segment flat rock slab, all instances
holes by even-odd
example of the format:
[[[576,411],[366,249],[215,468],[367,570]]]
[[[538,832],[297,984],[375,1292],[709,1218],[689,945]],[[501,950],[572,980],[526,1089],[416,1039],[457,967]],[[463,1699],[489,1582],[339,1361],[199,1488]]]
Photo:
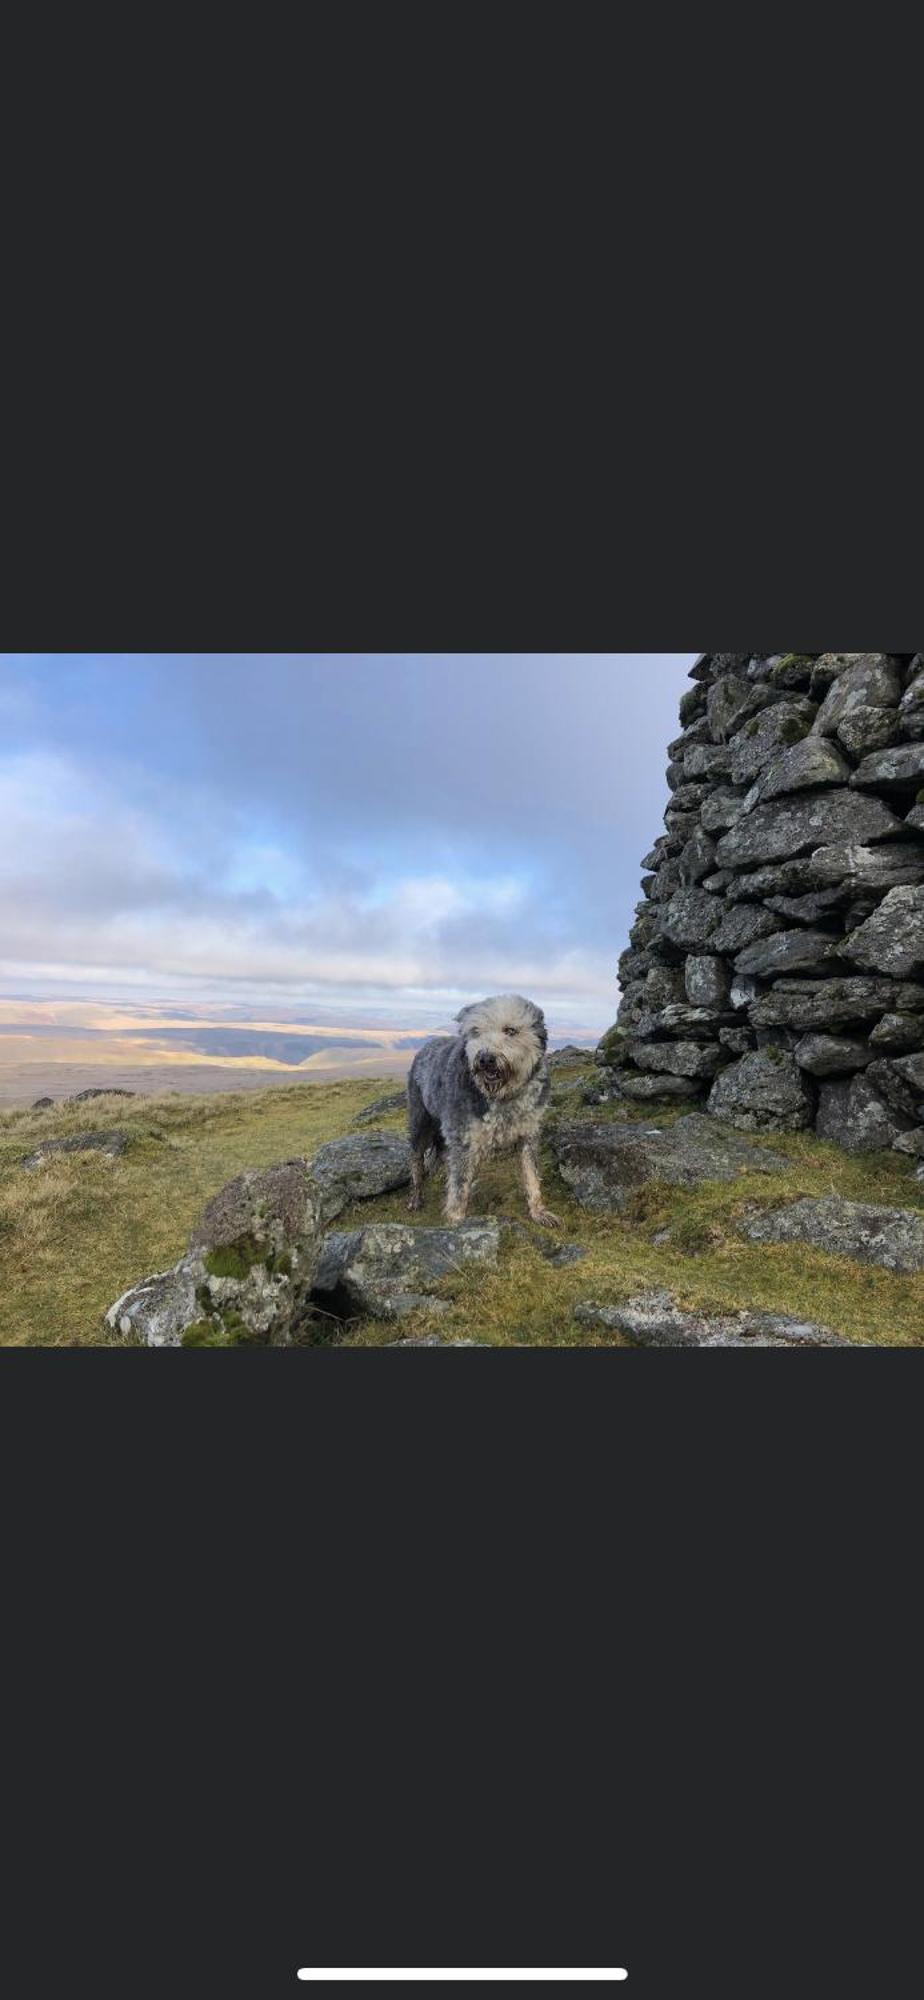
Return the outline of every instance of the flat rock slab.
[[[758,806],[751,814],[742,818],[718,843],[718,863],[720,867],[747,868],[778,859],[783,860],[799,854],[801,850],[844,841],[866,842],[886,838],[902,831],[902,822],[883,802],[858,791],[845,788],[813,795],[786,797]]]
[[[311,1169],[321,1189],[322,1213],[325,1221],[331,1221],[353,1202],[373,1198],[409,1183],[411,1168],[410,1146],[406,1138],[394,1133],[361,1133],[336,1139],[321,1147],[311,1162]]]
[[[786,1170],[787,1162],[780,1156],[756,1146],[720,1126],[710,1115],[692,1114],[663,1129],[640,1124],[563,1122],[549,1134],[562,1177],[582,1206],[598,1212],[620,1212],[626,1208],[637,1189],[649,1181],[656,1180],[691,1188],[707,1181],[733,1181],[746,1172],[769,1174]]]
[[[329,1233],[324,1241],[314,1278],[312,1295],[316,1305],[339,1318],[358,1317],[399,1318],[425,1304],[430,1309],[438,1302],[427,1295],[432,1285],[465,1265],[496,1266],[500,1240],[500,1223],[494,1219],[468,1222],[452,1227],[437,1228],[392,1224],[372,1224],[360,1230]]]
[[[825,1328],[784,1315],[750,1310],[715,1314],[681,1309],[668,1291],[654,1291],[641,1294],[620,1306],[601,1306],[589,1301],[576,1306],[574,1317],[579,1324],[623,1333],[641,1348],[847,1348],[855,1344]]]
[[[800,1242],[833,1254],[903,1274],[924,1272],[924,1213],[856,1203],[832,1195],[818,1200],[806,1199],[750,1218],[742,1226],[742,1233],[749,1241],[766,1244]]]
[[[129,1143],[129,1135],[119,1129],[111,1131],[83,1132],[65,1138],[42,1141],[33,1153],[22,1160],[22,1166],[29,1171],[40,1168],[56,1156],[87,1152],[97,1152],[108,1158],[116,1158],[125,1152]]]
[[[446,1348],[464,1348],[468,1349],[485,1347],[488,1343],[467,1339],[443,1340],[437,1334],[417,1337],[410,1337],[386,1343],[387,1349]]]

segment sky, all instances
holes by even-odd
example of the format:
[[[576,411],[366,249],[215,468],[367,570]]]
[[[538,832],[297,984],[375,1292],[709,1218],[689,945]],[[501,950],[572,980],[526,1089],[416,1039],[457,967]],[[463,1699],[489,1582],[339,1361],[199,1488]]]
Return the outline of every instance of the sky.
[[[538,999],[560,1031],[598,1035],[613,1019],[618,999],[616,965],[638,901],[641,858],[662,826],[667,742],[677,733],[677,705],[696,654],[496,655],[36,655],[0,655],[0,994],[223,1006],[351,1024],[439,1027],[467,999],[513,989]]]

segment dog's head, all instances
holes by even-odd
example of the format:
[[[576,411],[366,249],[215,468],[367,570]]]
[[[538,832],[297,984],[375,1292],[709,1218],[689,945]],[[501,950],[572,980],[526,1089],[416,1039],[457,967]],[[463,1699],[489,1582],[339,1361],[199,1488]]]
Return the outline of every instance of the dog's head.
[[[471,1078],[478,1090],[487,1098],[500,1099],[512,1096],[525,1085],[538,1067],[547,1045],[547,1034],[543,1012],[535,1004],[519,996],[500,996],[467,1006],[456,1018]]]

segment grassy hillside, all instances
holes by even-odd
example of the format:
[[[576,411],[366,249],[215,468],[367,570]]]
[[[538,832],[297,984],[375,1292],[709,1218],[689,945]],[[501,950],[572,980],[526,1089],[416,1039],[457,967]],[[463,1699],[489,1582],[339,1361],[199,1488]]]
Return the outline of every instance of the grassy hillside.
[[[176,1261],[204,1202],[239,1170],[312,1152],[327,1139],[349,1130],[356,1111],[395,1085],[392,1079],[370,1079],[196,1098],[172,1096],[100,1100],[43,1111],[0,1114],[0,1342],[6,1345],[121,1345],[101,1327],[101,1313],[132,1281]],[[545,1175],[547,1197],[564,1222],[564,1240],[581,1243],[589,1253],[582,1263],[557,1270],[542,1255],[534,1233],[507,1236],[497,1272],[473,1271],[445,1283],[450,1315],[418,1314],[400,1333],[438,1331],[443,1338],[470,1336],[501,1345],[620,1345],[619,1338],[586,1332],[572,1324],[572,1307],[580,1298],[612,1303],[650,1285],[668,1286],[688,1306],[758,1307],[795,1313],[862,1341],[924,1346],[924,1277],[898,1277],[798,1246],[758,1246],[739,1242],[733,1227],[745,1201],[766,1203],[828,1193],[924,1210],[924,1190],[907,1161],[892,1153],[854,1160],[807,1134],[764,1142],[790,1162],[785,1173],[731,1186],[709,1185],[692,1194],[658,1185],[643,1189],[627,1219],[591,1216],[574,1204],[548,1160]],[[114,1126],[132,1135],[129,1150],[117,1160],[72,1155],[29,1174],[18,1163],[41,1139]],[[525,1218],[515,1161],[502,1158],[491,1165],[478,1185],[473,1211]],[[375,1219],[406,1220],[403,1192],[353,1210],[337,1227]],[[342,1336],[348,1344],[378,1345],[399,1337],[396,1328],[368,1323]],[[571,1071],[555,1085],[560,1110],[569,1116],[576,1107]],[[441,1182],[429,1183],[423,1223],[439,1221]],[[626,1114],[606,1107],[580,1115],[605,1119]],[[397,1113],[385,1125],[401,1128]]]

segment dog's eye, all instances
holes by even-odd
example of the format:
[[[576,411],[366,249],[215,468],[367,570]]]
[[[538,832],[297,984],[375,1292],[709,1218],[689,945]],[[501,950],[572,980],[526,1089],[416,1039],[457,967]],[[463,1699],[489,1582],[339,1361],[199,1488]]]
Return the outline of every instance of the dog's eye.
[[[509,1026],[505,1028],[505,1033],[509,1036],[516,1036],[520,1030],[514,1026]]]

